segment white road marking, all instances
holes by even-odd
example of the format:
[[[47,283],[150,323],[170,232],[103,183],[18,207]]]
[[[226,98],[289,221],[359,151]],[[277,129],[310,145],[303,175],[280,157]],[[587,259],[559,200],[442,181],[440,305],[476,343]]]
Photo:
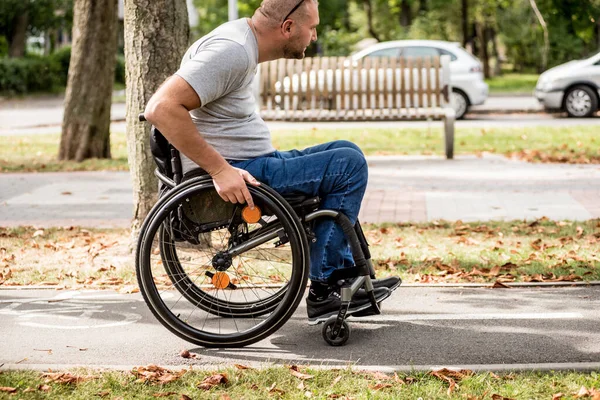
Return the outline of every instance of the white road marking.
[[[583,314],[576,312],[567,312],[563,313],[493,313],[471,314],[416,314],[394,315],[386,315],[367,317],[350,317],[352,321],[378,322],[383,323],[387,322],[406,321],[446,320],[521,320],[544,319],[580,319],[584,318]]]

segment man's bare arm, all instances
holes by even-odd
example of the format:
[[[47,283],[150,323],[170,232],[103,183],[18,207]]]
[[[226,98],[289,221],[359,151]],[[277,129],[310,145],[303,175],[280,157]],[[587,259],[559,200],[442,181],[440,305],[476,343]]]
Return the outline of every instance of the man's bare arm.
[[[251,196],[244,181],[254,185],[259,184],[248,172],[231,167],[221,155],[211,146],[204,139],[198,132],[188,111],[200,107],[200,99],[191,86],[181,77],[174,75],[166,81],[150,99],[144,112],[145,118],[160,130],[167,139],[181,152],[210,174],[214,181],[218,193],[224,200],[236,203],[247,203],[250,207],[254,206]]]

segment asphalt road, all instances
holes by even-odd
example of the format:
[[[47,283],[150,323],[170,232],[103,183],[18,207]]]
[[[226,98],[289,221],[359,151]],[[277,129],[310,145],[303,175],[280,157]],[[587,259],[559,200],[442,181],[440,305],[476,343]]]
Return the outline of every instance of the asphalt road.
[[[238,363],[249,365],[295,363],[322,366],[341,366],[353,364],[361,368],[406,371],[445,367],[459,367],[477,370],[550,369],[598,369],[600,363],[600,286],[577,286],[498,289],[463,287],[401,287],[384,304],[384,313],[379,316],[354,319],[351,323],[352,333],[349,342],[343,347],[329,347],[321,337],[321,326],[307,326],[304,304],[300,306],[292,318],[274,335],[254,345],[240,349],[204,349],[183,341],[172,334],[155,320],[139,294],[123,295],[105,291],[85,292],[42,290],[0,290],[0,363],[5,368],[61,368],[79,366],[125,368],[152,363],[168,366],[190,365],[211,368]],[[184,348],[197,355],[195,359],[184,359],[179,354]]]

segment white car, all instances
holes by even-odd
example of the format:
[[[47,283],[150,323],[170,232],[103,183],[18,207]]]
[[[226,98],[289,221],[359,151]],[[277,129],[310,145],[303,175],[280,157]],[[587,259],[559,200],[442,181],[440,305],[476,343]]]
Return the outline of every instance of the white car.
[[[354,54],[351,57],[352,63],[364,58],[389,57],[403,58],[439,56],[446,55],[450,56],[450,78],[453,91],[451,100],[456,112],[456,118],[462,118],[466,113],[471,105],[483,104],[488,97],[488,85],[484,82],[481,63],[456,43],[427,40],[405,40],[378,43]],[[298,92],[299,86],[304,93],[308,85],[307,81],[311,82],[311,90],[314,81],[318,82],[319,89],[323,90],[324,77],[329,85],[329,90],[332,90],[331,84],[335,72],[330,69],[325,70],[311,71],[307,76],[306,72],[285,77],[282,82],[276,82],[275,88],[278,93],[282,88],[287,93],[291,85],[294,92]],[[383,78],[383,70],[378,70],[378,78],[376,78],[374,70],[370,70],[370,76],[371,86],[375,85],[376,80],[381,82]],[[361,82],[365,82],[367,71],[363,70],[354,70],[354,74],[362,74]],[[350,81],[357,82],[356,76],[351,81],[349,75],[345,75],[343,80],[346,84],[346,91]],[[341,70],[337,69],[335,73],[335,81],[340,82]],[[387,72],[389,83],[392,73],[390,68]],[[400,80],[399,69],[396,73],[396,78]],[[280,96],[276,96],[276,103],[281,100]],[[409,74],[406,70],[404,79],[407,79]],[[424,68],[421,73],[426,74]],[[419,71],[413,71],[418,75]],[[348,70],[344,70],[348,74]]]
[[[381,57],[385,56],[406,58],[411,57],[424,57],[449,55],[451,59],[450,66],[450,79],[453,91],[452,103],[455,109],[457,118],[461,118],[467,113],[470,106],[483,104],[488,97],[488,86],[484,80],[482,65],[478,59],[461,47],[459,43],[442,41],[426,40],[398,40],[378,43],[352,55],[352,59],[356,60],[367,57]]]
[[[592,57],[584,60],[576,60],[551,68],[540,75],[534,93],[539,102],[548,110],[564,110],[572,117],[591,117],[598,109],[600,94],[600,52]]]

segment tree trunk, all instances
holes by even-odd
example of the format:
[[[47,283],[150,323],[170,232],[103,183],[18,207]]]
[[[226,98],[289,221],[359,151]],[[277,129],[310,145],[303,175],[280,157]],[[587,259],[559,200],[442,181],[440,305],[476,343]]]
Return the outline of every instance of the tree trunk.
[[[549,35],[547,26],[545,21],[537,6],[535,0],[530,0],[530,4],[542,28],[544,37],[544,45],[542,53],[542,59],[541,72],[546,70],[549,51]]]
[[[495,29],[490,29],[490,33],[493,53],[495,60],[494,68],[493,72],[493,76],[499,76],[502,74],[501,65],[501,59],[498,46],[497,34]]]
[[[410,3],[406,0],[402,0],[401,4],[400,25],[405,28],[409,27],[412,23],[412,12]]]
[[[489,51],[488,53],[488,41],[487,28],[481,23],[477,23],[476,26],[477,37],[479,38],[479,57],[483,64],[483,70],[485,78],[490,78]]]
[[[111,100],[115,71],[117,44],[117,0],[75,0],[73,14],[73,41],[65,100],[65,106],[59,155],[59,159],[81,161],[88,158],[110,158],[110,116]]]
[[[9,56],[14,58],[23,57],[25,54],[27,34],[28,23],[29,23],[28,13],[24,12],[23,14],[19,14],[14,18],[12,26],[13,26],[10,39]]]
[[[155,202],[157,195],[157,181],[153,174],[155,166],[150,150],[148,138],[150,128],[149,123],[138,122],[138,114],[143,111],[148,101],[164,80],[176,72],[189,43],[189,22],[185,0],[124,0],[125,24],[126,91],[127,107],[127,135],[128,157],[133,189],[134,210],[132,225],[132,233],[135,238],[144,219]]]
[[[419,13],[422,14],[426,13],[429,9],[427,0],[419,0]]]
[[[469,42],[471,37],[469,33],[469,29],[468,8],[468,0],[461,0],[462,8],[461,6],[462,11],[461,16],[462,27],[463,39],[463,47],[467,48],[466,47]]]
[[[370,0],[363,0],[364,7],[366,11],[367,15],[368,23],[368,28],[370,35],[378,41],[380,42],[381,40],[379,36],[375,30],[373,24],[373,14],[372,5]]]

